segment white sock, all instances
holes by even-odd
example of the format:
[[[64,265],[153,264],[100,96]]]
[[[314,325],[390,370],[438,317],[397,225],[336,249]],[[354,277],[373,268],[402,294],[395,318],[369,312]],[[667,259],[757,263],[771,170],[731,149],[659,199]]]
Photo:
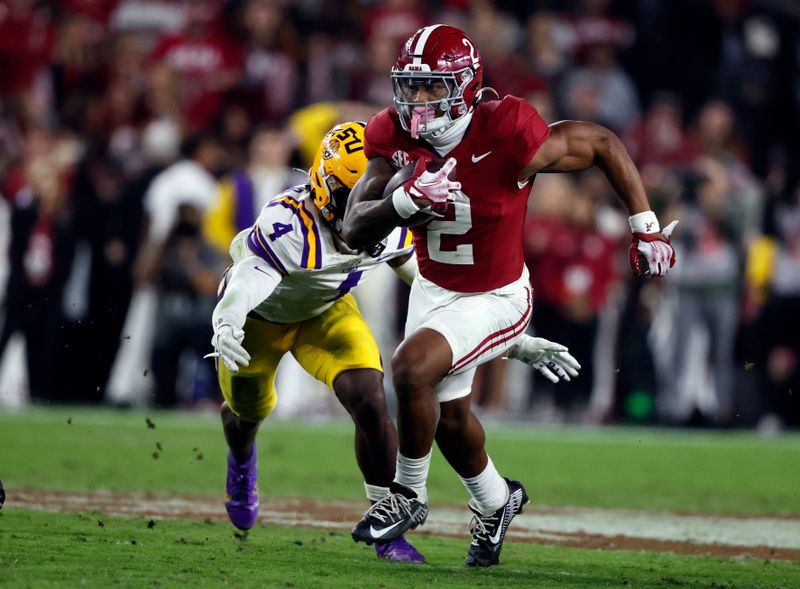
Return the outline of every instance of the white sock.
[[[376,485],[372,485],[365,482],[364,486],[368,500],[374,503],[378,501],[390,493],[389,489],[390,488]]]
[[[490,457],[486,467],[478,476],[470,478],[461,478],[463,484],[472,497],[471,503],[482,515],[490,515],[496,511],[508,501],[509,491],[507,483],[499,474]]]
[[[409,458],[404,456],[398,452],[396,468],[395,482],[410,488],[416,493],[419,501],[426,504],[428,499],[426,484],[432,453],[432,451],[422,458]]]

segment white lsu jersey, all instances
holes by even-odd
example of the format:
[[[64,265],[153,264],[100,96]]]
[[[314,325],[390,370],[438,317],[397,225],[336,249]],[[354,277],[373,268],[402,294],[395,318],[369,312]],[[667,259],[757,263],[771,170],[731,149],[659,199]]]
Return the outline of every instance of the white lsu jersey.
[[[352,253],[340,252],[333,232],[322,218],[305,186],[295,186],[278,195],[263,207],[254,226],[239,233],[232,243],[230,251],[235,263],[252,253],[281,274],[282,279],[272,294],[255,308],[254,312],[268,321],[279,323],[295,323],[317,316],[332,306],[335,301],[348,293],[364,280],[368,272],[391,259],[413,252],[413,241],[411,233],[407,228],[395,228],[386,239],[383,251],[375,258],[364,252]]]

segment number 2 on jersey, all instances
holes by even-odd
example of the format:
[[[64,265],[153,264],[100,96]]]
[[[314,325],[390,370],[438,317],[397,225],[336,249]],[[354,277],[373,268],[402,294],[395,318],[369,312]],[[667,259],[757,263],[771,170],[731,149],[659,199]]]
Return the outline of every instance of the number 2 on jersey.
[[[465,235],[472,227],[471,209],[469,197],[461,191],[454,191],[454,220],[435,220],[429,223],[427,230],[427,244],[428,256],[432,260],[440,263],[458,265],[474,265],[473,245],[469,243],[463,243],[456,245],[454,250],[441,250],[441,237],[447,235]]]

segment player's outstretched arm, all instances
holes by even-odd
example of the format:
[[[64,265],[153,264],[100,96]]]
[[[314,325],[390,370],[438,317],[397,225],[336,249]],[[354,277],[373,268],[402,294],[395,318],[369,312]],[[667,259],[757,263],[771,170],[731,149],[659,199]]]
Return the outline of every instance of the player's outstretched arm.
[[[636,167],[619,138],[609,129],[593,123],[578,121],[563,121],[550,125],[551,134],[520,174],[519,180],[524,181],[537,173],[552,173],[581,171],[595,165],[601,168],[629,211],[629,219],[633,237],[629,253],[632,270],[636,276],[663,276],[675,263],[675,253],[670,243],[670,235],[677,221],[671,223],[662,231],[655,215],[651,210],[641,178]]]
[[[270,296],[281,280],[282,275],[255,256],[250,256],[235,264],[230,270],[224,294],[217,304],[212,315],[212,323],[214,331],[212,342],[215,352],[209,356],[218,356],[231,372],[237,372],[239,368],[249,366],[250,355],[241,344],[244,338],[244,326],[247,314]]]
[[[383,191],[396,171],[384,158],[374,158],[369,160],[364,174],[354,186],[348,199],[343,222],[342,237],[349,247],[356,249],[363,249],[381,241],[403,220],[396,211],[390,199],[383,199]]]

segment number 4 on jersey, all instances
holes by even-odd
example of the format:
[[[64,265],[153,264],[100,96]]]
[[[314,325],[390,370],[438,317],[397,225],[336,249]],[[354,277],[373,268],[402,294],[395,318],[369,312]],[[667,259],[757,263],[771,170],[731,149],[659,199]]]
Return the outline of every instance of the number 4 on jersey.
[[[268,238],[273,242],[280,237],[292,231],[292,225],[276,222],[272,224],[273,232],[268,235]]]

